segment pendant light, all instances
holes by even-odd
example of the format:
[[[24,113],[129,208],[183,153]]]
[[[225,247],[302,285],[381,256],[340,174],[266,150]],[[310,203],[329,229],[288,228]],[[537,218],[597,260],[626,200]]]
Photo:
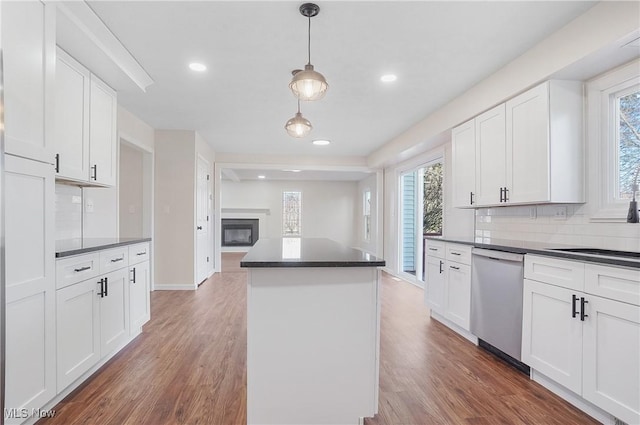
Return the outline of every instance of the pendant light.
[[[286,131],[291,137],[298,138],[302,138],[306,136],[310,133],[313,128],[309,120],[303,117],[300,111],[300,102],[298,99],[298,110],[294,117],[288,120],[285,126]]]
[[[323,98],[328,88],[328,85],[323,75],[315,71],[310,59],[310,46],[311,38],[310,34],[311,28],[311,17],[316,16],[319,12],[319,6],[312,3],[305,3],[300,6],[299,10],[302,15],[308,18],[308,62],[305,66],[304,70],[294,70],[292,79],[289,86],[293,93],[299,100],[306,101],[313,101]]]

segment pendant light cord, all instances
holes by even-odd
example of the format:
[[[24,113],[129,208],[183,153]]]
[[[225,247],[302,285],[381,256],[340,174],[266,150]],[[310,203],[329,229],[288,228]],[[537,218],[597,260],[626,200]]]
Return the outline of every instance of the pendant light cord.
[[[308,62],[309,66],[311,64],[310,57],[310,52],[311,34],[310,36],[311,28],[311,18],[309,15],[308,20]]]

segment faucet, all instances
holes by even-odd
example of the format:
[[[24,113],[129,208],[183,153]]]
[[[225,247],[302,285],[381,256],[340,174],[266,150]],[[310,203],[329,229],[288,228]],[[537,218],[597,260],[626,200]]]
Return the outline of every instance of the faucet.
[[[638,177],[640,173],[640,167],[639,165],[635,173],[634,180],[632,187],[633,194],[630,203],[627,218],[628,223],[639,223],[638,207],[635,195],[638,190]]]

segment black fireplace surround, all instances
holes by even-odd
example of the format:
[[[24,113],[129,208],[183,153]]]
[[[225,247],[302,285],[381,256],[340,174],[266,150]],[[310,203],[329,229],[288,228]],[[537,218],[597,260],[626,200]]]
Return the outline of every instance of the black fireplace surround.
[[[253,246],[259,237],[259,219],[222,219],[221,233],[222,239],[222,246],[227,247],[249,246]]]

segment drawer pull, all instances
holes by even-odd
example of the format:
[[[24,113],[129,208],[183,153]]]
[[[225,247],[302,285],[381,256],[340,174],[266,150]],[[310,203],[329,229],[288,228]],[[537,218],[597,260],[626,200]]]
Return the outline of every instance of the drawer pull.
[[[432,251],[439,251],[437,250],[439,249],[435,248],[430,247],[429,250]]]
[[[74,269],[75,272],[80,272],[85,271],[91,269],[91,267],[89,266],[85,266],[80,268]]]
[[[440,274],[443,273],[443,268],[444,262],[440,260],[439,263],[439,272]]]
[[[585,307],[588,302],[584,297],[582,297],[580,298],[581,304],[580,319],[581,321],[585,321],[585,318],[588,317],[588,314],[585,314]]]
[[[450,268],[456,270],[460,270],[460,267],[454,266],[450,266]]]
[[[456,252],[451,251],[452,256],[453,255],[460,256],[461,254],[462,253]]]
[[[124,257],[119,257],[121,258],[111,259],[112,264],[113,263],[117,263],[115,262],[123,261],[124,259]]]
[[[136,282],[136,269],[135,267],[131,270],[133,277],[132,275],[132,280],[131,278],[130,282],[135,284]]]
[[[576,317],[578,313],[576,309],[576,302],[578,301],[578,297],[574,294],[572,294],[572,318],[576,318]]]
[[[142,252],[140,252],[136,253],[137,256],[146,255],[146,251]]]

